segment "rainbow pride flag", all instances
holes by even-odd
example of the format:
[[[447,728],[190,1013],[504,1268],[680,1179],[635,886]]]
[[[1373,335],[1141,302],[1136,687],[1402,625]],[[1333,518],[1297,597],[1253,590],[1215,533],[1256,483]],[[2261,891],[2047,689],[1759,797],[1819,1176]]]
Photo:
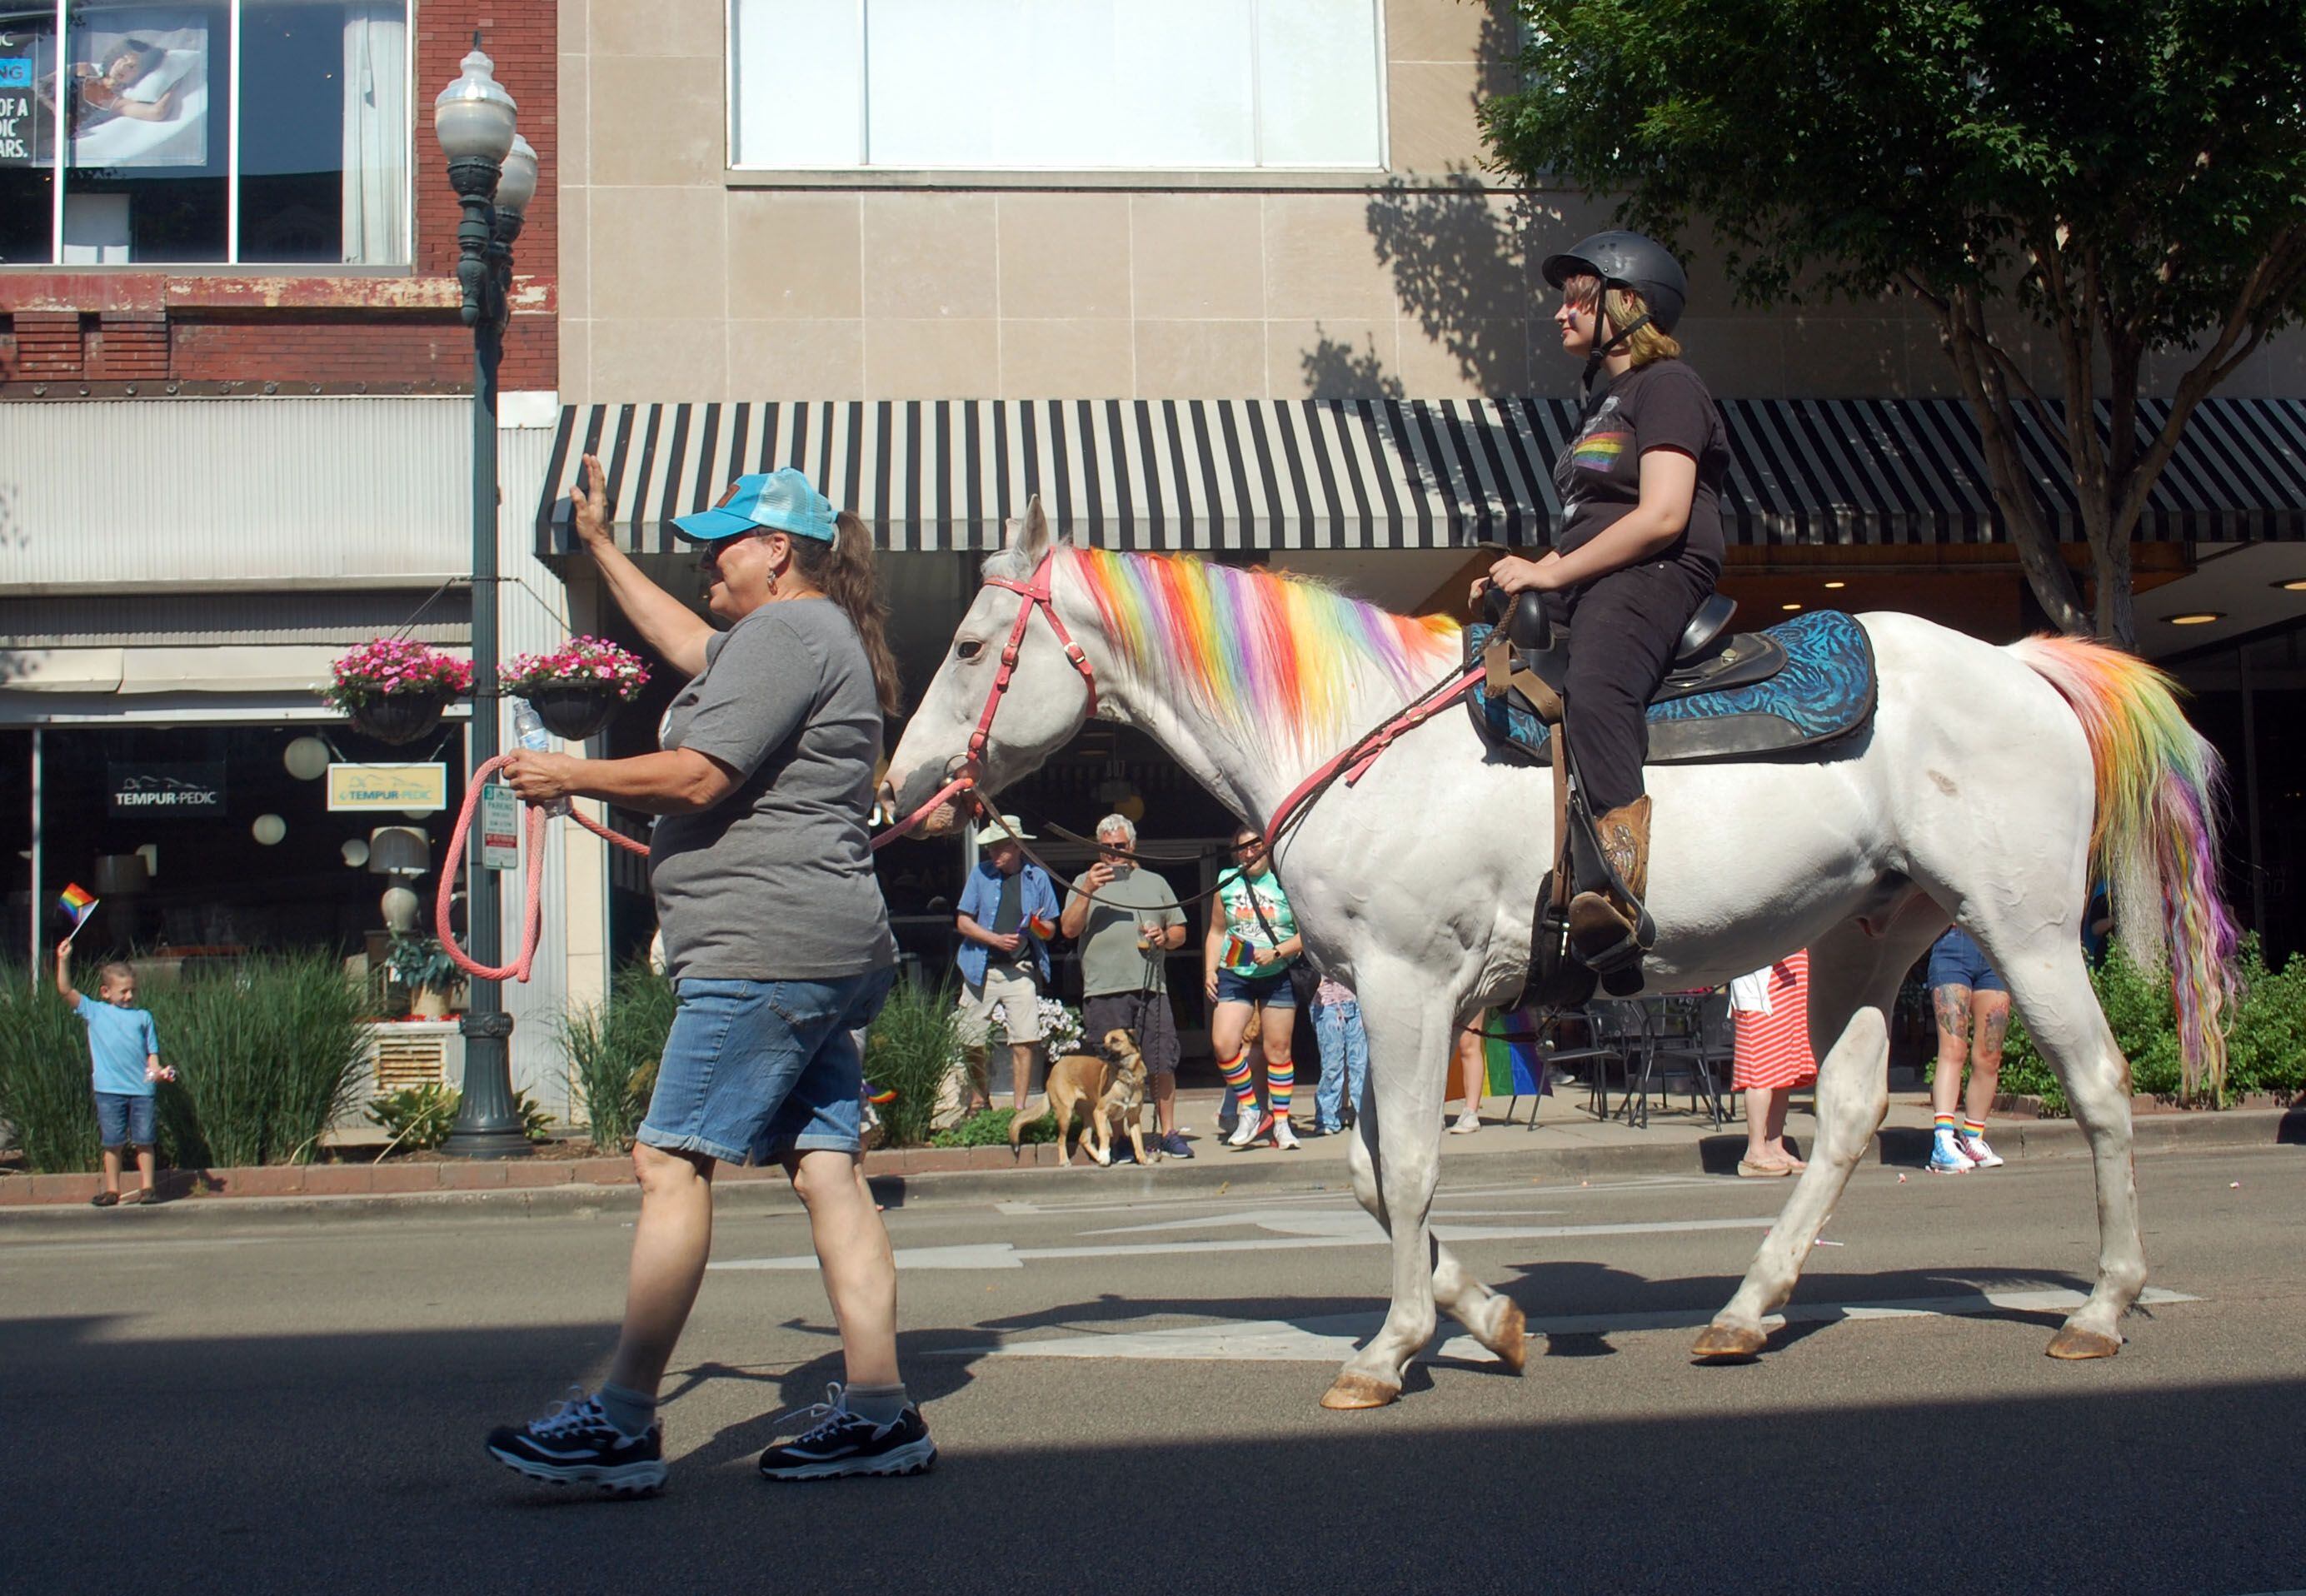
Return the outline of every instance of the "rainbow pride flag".
[[[1542,1096],[1550,1087],[1539,1041],[1539,1014],[1533,1009],[1520,1009],[1509,1011],[1491,1011],[1482,1016],[1481,1028],[1486,1034],[1483,1044],[1486,1071],[1485,1092],[1495,1097]]]
[[[98,898],[76,883],[69,883],[58,900],[59,909],[75,933],[83,925],[99,901]]]
[[[1037,914],[1028,917],[1025,924],[1026,930],[1035,937],[1045,942],[1051,940],[1055,936],[1057,929],[1056,923],[1045,916]]]

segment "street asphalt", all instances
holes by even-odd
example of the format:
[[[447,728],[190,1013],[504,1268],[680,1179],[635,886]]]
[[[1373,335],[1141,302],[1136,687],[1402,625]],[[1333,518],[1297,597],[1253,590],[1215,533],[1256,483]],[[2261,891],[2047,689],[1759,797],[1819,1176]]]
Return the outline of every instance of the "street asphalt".
[[[0,1233],[1,1583],[12,1591],[612,1590],[1340,1592],[1345,1591],[2256,1592],[2306,1589],[2298,1488],[2306,1446],[2306,1152],[2285,1148],[2165,1154],[2139,1165],[2157,1305],[2133,1318],[2119,1359],[2070,1366],[2042,1355],[2063,1307],[2088,1287],[2096,1229],[2087,1161],[2049,1158],[1955,1180],[1876,1165],[1860,1170],[1764,1359],[1747,1367],[1691,1365],[1693,1330],[1728,1297],[1785,1188],[1704,1176],[1458,1180],[1438,1204],[1445,1235],[1544,1331],[1518,1379],[1446,1327],[1397,1405],[1331,1414],[1316,1405],[1339,1360],[1382,1316],[1388,1257],[1374,1227],[1334,1186],[1110,1199],[1072,1183],[1034,1200],[918,1202],[887,1216],[901,1259],[904,1361],[944,1455],[925,1478],[772,1486],[752,1461],[841,1371],[802,1218],[754,1208],[727,1214],[665,1404],[672,1481],[662,1498],[624,1503],[528,1484],[485,1458],[482,1435],[599,1376],[615,1331],[630,1214],[606,1205],[546,1211],[113,1212]]]

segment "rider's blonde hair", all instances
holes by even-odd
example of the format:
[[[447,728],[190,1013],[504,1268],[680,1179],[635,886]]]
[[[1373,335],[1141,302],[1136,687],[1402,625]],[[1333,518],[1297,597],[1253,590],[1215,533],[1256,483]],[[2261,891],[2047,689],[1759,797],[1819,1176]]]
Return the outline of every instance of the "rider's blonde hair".
[[[1678,341],[1653,323],[1644,323],[1624,340],[1623,346],[1636,369],[1660,359],[1678,357],[1683,352]],[[1649,308],[1639,294],[1623,287],[1609,288],[1602,308],[1611,329],[1622,328],[1645,315]],[[1602,285],[1601,279],[1589,274],[1567,277],[1560,286],[1566,300],[1582,311],[1592,311]]]

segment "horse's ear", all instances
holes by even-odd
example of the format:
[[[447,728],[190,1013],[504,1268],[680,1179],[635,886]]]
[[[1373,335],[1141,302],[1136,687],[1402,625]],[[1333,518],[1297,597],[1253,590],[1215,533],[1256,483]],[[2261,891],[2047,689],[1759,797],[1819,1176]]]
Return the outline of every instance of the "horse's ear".
[[[1006,536],[1003,550],[987,562],[987,568],[1020,579],[1031,574],[1050,548],[1051,532],[1037,492],[1029,497],[1023,517],[1012,517],[1005,522]]]

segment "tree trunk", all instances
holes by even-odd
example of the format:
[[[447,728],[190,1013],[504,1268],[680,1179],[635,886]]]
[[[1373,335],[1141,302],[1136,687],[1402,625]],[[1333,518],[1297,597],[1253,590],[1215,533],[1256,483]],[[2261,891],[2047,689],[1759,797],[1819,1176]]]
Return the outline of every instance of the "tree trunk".
[[[2126,537],[2111,540],[2093,551],[2093,572],[2096,585],[2095,603],[2097,636],[2133,653],[2137,649],[2131,543]]]

